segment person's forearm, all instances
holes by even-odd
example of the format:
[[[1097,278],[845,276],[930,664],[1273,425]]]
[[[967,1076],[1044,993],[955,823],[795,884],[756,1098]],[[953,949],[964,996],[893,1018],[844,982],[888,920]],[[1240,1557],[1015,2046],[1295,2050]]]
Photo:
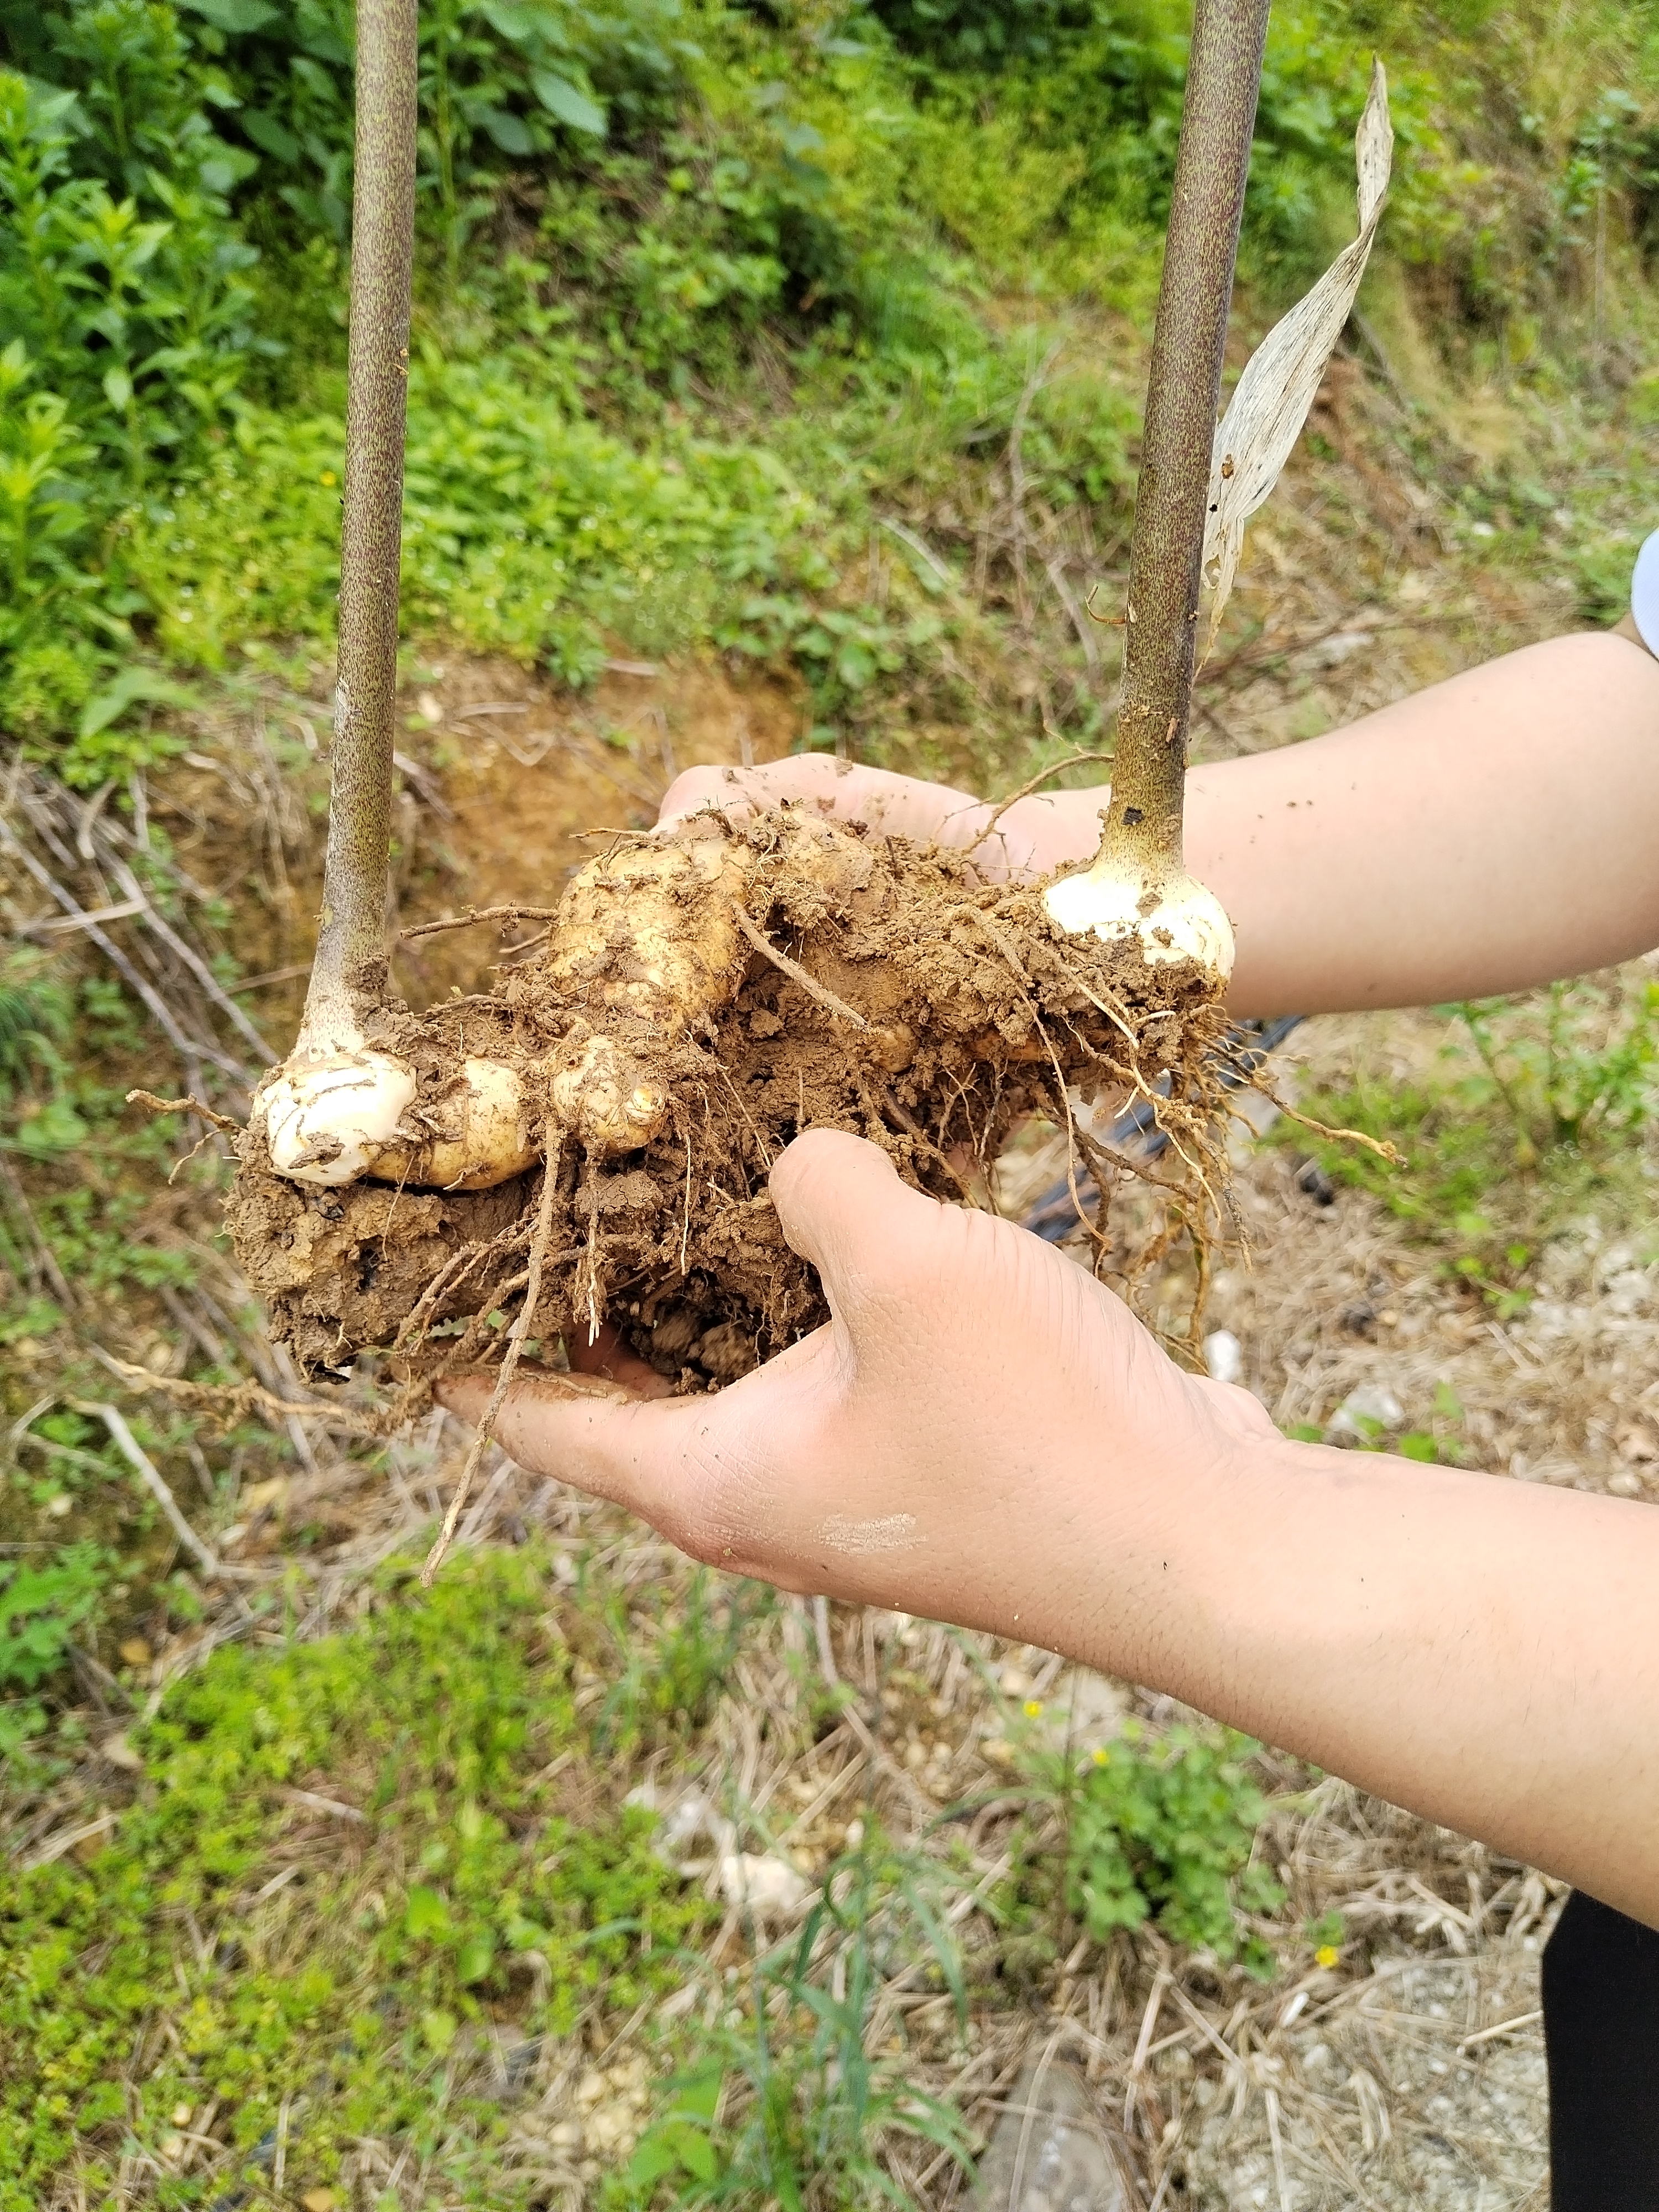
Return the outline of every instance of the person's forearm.
[[[846,1133],[821,1128],[798,1138],[773,1168],[770,1189],[782,1234],[817,1268],[833,1320],[732,1385],[708,1395],[641,1402],[591,1376],[524,1376],[501,1408],[498,1438],[521,1465],[625,1504],[698,1559],[790,1589],[915,1613],[1040,1645],[1178,1697],[1431,1818],[1481,1837],[1659,1926],[1659,1513],[1632,1503],[1285,1441],[1249,1393],[1177,1371],[1120,1301],[1082,1268],[1005,1220],[929,1199],[903,1185],[884,1152]],[[447,1378],[441,1401],[476,1420],[492,1395],[489,1371]]]
[[[1659,661],[1619,635],[1582,635],[1551,641],[1475,669],[1319,739],[1192,771],[1188,794],[1187,865],[1222,898],[1235,922],[1238,951],[1229,1003],[1243,1016],[1419,1004],[1504,993],[1612,963],[1659,945]],[[1012,857],[1045,866],[1093,849],[1100,793],[1081,791],[1023,802],[1005,818]]]
[[[1231,1000],[1241,1013],[1325,1011],[1436,1002],[1513,991],[1615,963],[1659,945],[1659,663],[1621,638],[1583,635],[1554,641],[1471,671],[1330,737],[1195,774],[1190,809],[1189,863],[1237,915],[1238,953]]]
[[[1204,1474],[1170,1485],[1156,1580],[1134,1610],[1152,1628],[1125,1650],[1125,1614],[1082,1624],[1068,1644],[1098,1665],[1132,1674],[1389,1798],[1572,1881],[1653,1925],[1659,1918],[1659,1515],[1632,1504],[1265,1437],[1232,1460],[1218,1484]]]
[[[1561,637],[1474,669],[1318,739],[1191,771],[1187,799],[1187,864],[1221,898],[1235,921],[1238,955],[1229,1002],[1240,1015],[1352,1010],[1497,994],[1615,963],[1659,945],[1659,660],[1639,642],[1607,632]],[[670,793],[669,810],[706,805],[811,803],[872,830],[969,847],[992,872],[1041,873],[1088,860],[1097,848],[1104,788],[1036,794],[999,811],[967,793],[809,755],[754,770],[689,770]]]

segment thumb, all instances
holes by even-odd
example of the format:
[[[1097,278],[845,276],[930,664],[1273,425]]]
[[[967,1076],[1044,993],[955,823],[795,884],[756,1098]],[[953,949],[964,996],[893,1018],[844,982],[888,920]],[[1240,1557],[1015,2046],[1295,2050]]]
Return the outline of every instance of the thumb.
[[[568,1482],[593,1495],[611,1498],[663,1527],[672,1492],[672,1471],[701,1416],[706,1419],[709,1401],[697,1398],[649,1401],[606,1378],[521,1367],[499,1408],[494,1428],[495,1441],[521,1468]],[[438,1402],[461,1419],[477,1424],[484,1413],[495,1377],[494,1374],[459,1373],[438,1378],[434,1389]]]
[[[735,801],[743,802],[747,797],[737,785],[732,770],[714,766],[697,766],[683,770],[670,785],[660,803],[657,826],[659,830],[673,828],[686,817],[704,808],[726,806]]]
[[[770,1189],[783,1232],[791,1247],[817,1267],[835,1320],[856,1339],[866,1334],[876,1313],[902,1299],[905,1285],[927,1269],[927,1255],[947,1208],[902,1182],[889,1157],[877,1146],[844,1132],[822,1128],[802,1133],[786,1148],[771,1171]]]

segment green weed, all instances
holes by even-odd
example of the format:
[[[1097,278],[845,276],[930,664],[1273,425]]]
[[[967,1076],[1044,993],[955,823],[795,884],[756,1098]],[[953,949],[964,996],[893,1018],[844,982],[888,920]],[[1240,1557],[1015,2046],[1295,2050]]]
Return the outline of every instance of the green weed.
[[[51,1336],[62,1324],[64,1316],[61,1308],[52,1299],[37,1295],[27,1297],[0,1312],[0,1346],[13,1346],[23,1340]],[[3,1231],[0,1228],[0,1250],[3,1249]]]
[[[9,1763],[46,1725],[46,1711],[37,1693],[67,1662],[76,1632],[93,1621],[100,1611],[113,1565],[112,1556],[96,1545],[79,1542],[40,1556],[0,1557],[0,1763]]]
[[[1269,1868],[1255,1859],[1255,1839],[1268,1804],[1249,1765],[1261,1747],[1234,1731],[1177,1725],[1159,1735],[1131,1718],[1112,1741],[1094,1750],[1082,1765],[1036,1736],[1025,1739],[1020,1760],[1038,1805],[1057,1813],[1066,1828],[1063,1865],[1055,1875],[1032,1846],[999,1906],[1017,1939],[1039,1961],[1053,1955],[1057,1944],[1041,1931],[1058,1903],[1099,1942],[1151,1920],[1168,1937],[1267,1979],[1279,1972],[1276,1949],[1250,1923],[1277,1912],[1286,1895]]]
[[[605,659],[607,627],[647,643],[662,641],[662,596],[673,598],[678,620],[704,634],[738,627],[742,606],[767,586],[828,580],[804,532],[811,505],[775,459],[759,447],[722,446],[671,432],[654,450],[641,450],[588,422],[527,358],[447,360],[428,348],[412,367],[404,530],[407,618],[413,626],[444,624],[479,645],[546,665],[572,683],[591,680]],[[156,612],[157,636],[173,654],[212,666],[247,635],[330,636],[337,589],[338,507],[344,435],[342,415],[276,416],[250,411],[199,480],[183,492],[156,532],[134,544],[133,568]]]
[[[1523,999],[1486,1001],[1444,1010],[1453,1024],[1431,1076],[1419,1083],[1385,1088],[1368,1084],[1311,1098],[1310,1111],[1322,1121],[1391,1141],[1405,1160],[1395,1168],[1362,1147],[1286,1130],[1272,1139],[1310,1153],[1327,1176],[1370,1191],[1418,1237],[1448,1249],[1447,1266],[1503,1318],[1525,1309],[1540,1243],[1573,1208],[1612,1185],[1637,1207],[1644,1137],[1659,1106],[1659,983],[1630,983],[1571,982]]]
[[[1097,1940],[1152,1917],[1173,1940],[1210,1951],[1224,1962],[1238,1957],[1249,1972],[1270,1978],[1278,1966],[1272,1947],[1247,1929],[1244,1915],[1276,1912],[1285,1893],[1269,1869],[1254,1860],[1255,1838],[1267,1806],[1247,1765],[1257,1746],[1231,1730],[1212,1735],[1179,1726],[1154,1739],[1131,1720],[1116,1741],[1095,1752],[1073,1786],[1066,1877],[1068,1902]]]
[[[8,66],[0,66],[0,536],[7,589],[0,607],[0,687],[8,714],[25,735],[59,736],[136,640],[131,620],[143,607],[125,575],[125,532],[167,476],[224,421],[257,341],[248,272],[257,258],[232,222],[227,196],[255,163],[215,133],[213,114],[235,103],[224,81],[200,70],[173,9],[130,0],[100,1],[7,19]]]
[[[556,0],[534,7],[443,0],[422,12],[419,362],[413,392],[405,620],[587,682],[615,636],[652,653],[702,645],[788,659],[805,678],[823,739],[883,744],[881,702],[974,702],[962,668],[964,629],[1006,618],[976,582],[971,617],[937,559],[872,561],[872,533],[905,512],[963,550],[1018,415],[1029,499],[1099,543],[1121,534],[1132,470],[1136,365],[1078,332],[1103,309],[1144,321],[1150,308],[1184,62],[1183,9],[1166,0],[1103,12],[1070,0],[766,11],[707,0]],[[329,641],[336,580],[343,254],[349,196],[351,20],[344,1],[51,0],[0,25],[0,702],[16,732],[88,790],[159,756],[174,693],[163,662],[214,667],[257,640]],[[1274,10],[1243,265],[1261,304],[1285,298],[1350,217],[1352,133],[1374,43],[1389,51],[1401,148],[1388,247],[1458,302],[1457,330],[1512,354],[1517,321],[1547,316],[1609,207],[1633,240],[1651,228],[1658,58],[1621,10],[1581,0],[1568,27],[1471,3],[1448,20],[1399,2],[1361,13],[1307,0]],[[1559,548],[1589,596],[1618,594],[1638,506],[1634,458],[1628,492],[1592,489]],[[1540,548],[1555,494],[1501,470],[1471,477],[1471,495]],[[1506,110],[1495,79],[1529,83],[1571,50],[1567,82],[1491,144],[1469,118]],[[1048,659],[1079,666],[1048,719],[1088,733],[1102,713],[1066,622]],[[1072,352],[1042,376],[1049,324]]]
[[[1346,1425],[1334,1436],[1323,1424],[1297,1423],[1287,1425],[1285,1433],[1293,1440],[1311,1443],[1336,1442],[1364,1451],[1387,1451],[1424,1464],[1463,1464],[1466,1449],[1459,1433],[1464,1424],[1465,1408],[1449,1383],[1442,1378],[1435,1386],[1433,1425],[1428,1428],[1407,1431],[1391,1437],[1383,1421],[1350,1407],[1346,1410]]]
[[[58,1049],[68,1036],[74,1018],[73,996],[46,957],[27,949],[14,949],[0,959],[0,1099],[8,1098],[15,1088],[41,1068],[61,1073],[64,1064]]]
[[[649,2203],[668,2182],[677,2205],[804,2208],[809,2200],[852,2207],[904,2203],[880,2162],[883,2142],[895,2136],[921,2140],[968,2163],[968,2137],[951,2108],[906,2081],[902,2057],[870,2054],[878,1996],[897,1960],[921,1958],[965,2018],[965,1994],[956,1944],[932,1899],[933,1869],[917,1855],[896,1851],[875,1828],[826,1869],[821,1893],[794,1942],[757,1960],[745,2017],[732,2018],[700,2040],[696,2064],[674,2081],[624,2172],[608,2187],[604,2202],[617,2209]]]
[[[707,1570],[699,1567],[672,1596],[655,1623],[629,1613],[627,1593],[612,1589],[603,1597],[603,1615],[612,1648],[608,1670],[614,1678],[599,1707],[595,1728],[601,1741],[622,1752],[635,1752],[644,1741],[698,1727],[710,1717],[748,1633],[774,1609],[775,1593],[753,1582],[717,1588]]]
[[[671,2078],[666,2086],[667,2094],[635,2149],[625,2173],[610,2193],[624,2203],[648,2203],[661,2184],[672,2183],[677,2202],[688,2203],[688,2190],[700,2185],[707,2188],[720,2182],[724,2160],[717,2141],[720,2106],[726,2081],[725,2068],[716,2063],[693,2072]]]
[[[461,1562],[424,1596],[396,1568],[353,1631],[289,1650],[222,1650],[168,1695],[155,1721],[132,1733],[146,1767],[141,1792],[95,1858],[0,1876],[0,2207],[24,2212],[72,2162],[94,2192],[112,2188],[115,2161],[131,2148],[154,2160],[161,2205],[199,2201],[167,2148],[174,2107],[216,2106],[220,2137],[252,2158],[289,2099],[289,2176],[325,2185],[356,2136],[404,2134],[456,2200],[493,2206],[518,2201],[489,2166],[499,2110],[465,2091],[464,2054],[495,2017],[510,2015],[526,2035],[563,2033],[596,1997],[620,2015],[678,1979],[680,1948],[709,1917],[649,1850],[650,1815],[610,1804],[596,1772],[593,1815],[580,1825],[559,1809],[586,1758],[541,1559],[524,1552]],[[304,1790],[362,1816],[307,1814]]]
[[[1650,981],[1626,993],[1608,994],[1590,984],[1552,984],[1540,1006],[1498,1000],[1467,1004],[1458,1010],[1478,1054],[1515,1127],[1521,1164],[1530,1164],[1538,1153],[1555,1148],[1583,1149],[1641,1128],[1659,1105],[1659,981]]]

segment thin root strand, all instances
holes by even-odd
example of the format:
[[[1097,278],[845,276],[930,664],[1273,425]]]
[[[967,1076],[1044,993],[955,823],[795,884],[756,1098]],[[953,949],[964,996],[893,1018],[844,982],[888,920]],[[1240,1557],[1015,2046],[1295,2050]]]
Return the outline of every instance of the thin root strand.
[[[541,1204],[529,1254],[525,1299],[511,1331],[492,1394],[475,1433],[440,1533],[422,1569],[422,1586],[430,1587],[453,1540],[483,1454],[493,1437],[495,1425],[533,1322],[540,1296],[543,1269],[551,1237],[562,1132],[550,1119],[545,1129],[545,1164]]]
[[[1352,1143],[1367,1150],[1392,1167],[1404,1167],[1408,1164],[1405,1157],[1389,1142],[1354,1129],[1330,1127],[1293,1106],[1263,1083],[1256,1082],[1250,1086],[1260,1091],[1285,1117],[1330,1141]]]
[[[410,942],[433,935],[489,922],[530,920],[549,922],[556,917],[558,908],[509,904],[469,910],[462,915],[449,916],[401,929],[398,933],[399,941]]]
[[[739,903],[733,901],[733,912],[738,926],[757,951],[826,1010],[860,1030],[867,1030],[871,1025],[866,1018],[813,978],[801,965],[774,946]]]

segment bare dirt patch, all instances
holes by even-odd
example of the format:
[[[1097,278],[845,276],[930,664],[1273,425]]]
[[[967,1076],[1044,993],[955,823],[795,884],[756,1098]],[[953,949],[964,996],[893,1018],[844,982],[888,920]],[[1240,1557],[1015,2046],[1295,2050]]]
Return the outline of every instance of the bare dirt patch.
[[[673,776],[690,766],[749,764],[787,755],[803,726],[796,687],[761,676],[738,684],[719,663],[617,664],[587,695],[574,696],[511,661],[442,651],[406,690],[407,757],[426,773],[404,778],[405,851],[399,871],[399,921],[416,924],[456,907],[554,903],[572,876],[595,854],[595,833],[647,826]],[[398,948],[396,974],[414,1004],[484,986],[495,949],[486,933],[422,939]]]

